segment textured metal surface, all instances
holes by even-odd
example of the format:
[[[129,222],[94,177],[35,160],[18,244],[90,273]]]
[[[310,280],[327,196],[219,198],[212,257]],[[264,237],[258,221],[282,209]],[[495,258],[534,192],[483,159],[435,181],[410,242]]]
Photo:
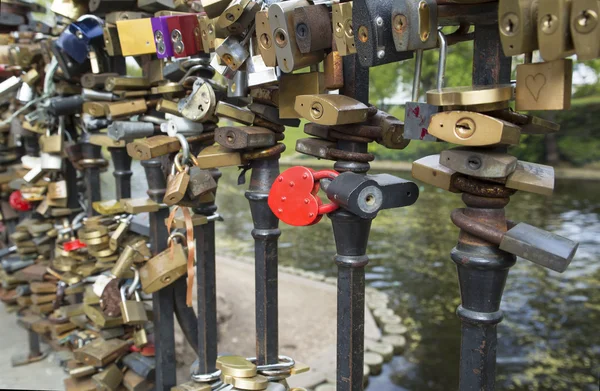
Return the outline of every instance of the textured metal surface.
[[[277,241],[281,233],[278,227],[279,221],[269,208],[267,201],[271,186],[279,174],[279,155],[271,158],[262,160],[254,160],[251,164],[252,172],[249,189],[245,194],[249,201],[254,227],[252,233],[255,243],[256,335],[257,357],[257,365],[274,364],[279,362],[278,353],[278,340],[279,336],[278,323],[278,255]]]

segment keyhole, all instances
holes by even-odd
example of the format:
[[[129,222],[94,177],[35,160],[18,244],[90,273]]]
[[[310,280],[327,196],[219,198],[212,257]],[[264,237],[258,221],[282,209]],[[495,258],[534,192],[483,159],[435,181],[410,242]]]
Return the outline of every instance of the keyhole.
[[[264,47],[268,49],[270,48],[272,44],[269,37],[266,33],[263,33],[260,37],[260,41],[263,46]]]
[[[322,117],[323,113],[323,107],[320,103],[316,102],[314,102],[311,107],[311,115],[314,119],[318,119]]]
[[[598,16],[596,12],[588,9],[589,10],[583,10],[577,17],[575,27],[579,33],[586,34],[592,31],[597,25],[598,20]]]
[[[227,13],[226,16],[227,20],[232,21],[236,20],[235,19],[235,16],[231,13]]]
[[[375,197],[375,195],[370,193],[370,194],[367,195],[365,199],[366,204],[370,206],[374,205],[376,200]]]
[[[297,25],[296,29],[296,33],[298,37],[303,38],[307,37],[308,33],[308,28],[306,24],[305,23],[301,23]]]
[[[468,118],[462,118],[456,122],[454,132],[458,138],[465,139],[470,138],[474,134],[476,127],[475,123],[472,119]]]
[[[477,170],[481,168],[482,162],[480,158],[475,156],[468,158],[467,163],[469,168],[473,170]]]
[[[548,14],[543,17],[542,24],[542,31],[546,34],[551,34],[555,32],[557,28],[558,22],[557,24],[557,19],[556,15]]]

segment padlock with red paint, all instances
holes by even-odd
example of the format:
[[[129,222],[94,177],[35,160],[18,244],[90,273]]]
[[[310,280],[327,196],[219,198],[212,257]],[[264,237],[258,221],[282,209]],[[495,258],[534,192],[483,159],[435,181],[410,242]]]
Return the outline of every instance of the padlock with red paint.
[[[22,193],[18,190],[17,190],[10,194],[9,201],[10,205],[14,210],[23,212],[32,210],[32,205],[27,201],[23,198]]]
[[[63,249],[68,252],[75,251],[86,247],[86,244],[85,244],[78,239],[76,239],[71,241],[63,243]]]
[[[198,19],[196,15],[189,14],[191,15],[179,15],[167,17],[166,22],[169,32],[169,37],[165,38],[171,40],[174,57],[179,58],[194,55],[202,50],[200,30]]]
[[[324,204],[317,195],[320,189],[320,180],[328,178],[332,179],[338,176],[338,172],[331,170],[316,171],[306,167],[298,166],[289,169],[280,174],[272,185],[268,200],[268,204],[273,213],[282,221],[287,224],[295,226],[306,226],[315,224],[319,222],[324,214],[331,213],[340,207],[333,203]]]

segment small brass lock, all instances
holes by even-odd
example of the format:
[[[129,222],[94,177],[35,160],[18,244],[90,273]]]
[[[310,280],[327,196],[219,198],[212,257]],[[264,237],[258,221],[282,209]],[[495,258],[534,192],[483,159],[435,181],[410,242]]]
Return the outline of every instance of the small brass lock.
[[[146,264],[140,268],[140,279],[143,291],[148,294],[153,293],[171,284],[186,273],[187,263],[187,256],[181,243],[173,243],[172,248],[168,248],[151,259]]]
[[[121,296],[121,300],[122,300],[120,304],[122,317],[125,324],[134,325],[141,325],[148,321],[146,310],[144,305],[141,301],[137,290],[134,290],[135,300],[126,300],[126,291],[129,285],[123,285],[120,289]]]

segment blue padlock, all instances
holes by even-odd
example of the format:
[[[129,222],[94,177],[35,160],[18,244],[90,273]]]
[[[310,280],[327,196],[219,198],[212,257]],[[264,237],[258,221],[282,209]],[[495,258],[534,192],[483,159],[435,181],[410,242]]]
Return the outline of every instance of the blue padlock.
[[[71,24],[68,28],[63,31],[58,40],[58,47],[77,62],[81,64],[88,59],[89,46],[99,41],[103,43],[103,30],[101,20],[89,17]]]

